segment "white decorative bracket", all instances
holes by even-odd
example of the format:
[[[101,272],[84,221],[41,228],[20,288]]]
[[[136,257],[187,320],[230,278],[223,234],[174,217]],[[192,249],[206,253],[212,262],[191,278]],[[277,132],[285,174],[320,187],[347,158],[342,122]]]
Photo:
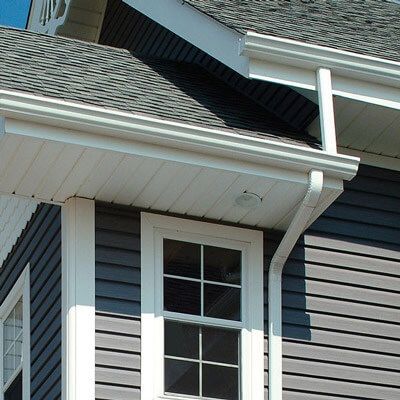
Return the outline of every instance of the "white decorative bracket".
[[[58,28],[63,25],[68,15],[72,0],[33,0],[32,9],[29,20],[28,29],[37,32],[51,35],[55,35]]]

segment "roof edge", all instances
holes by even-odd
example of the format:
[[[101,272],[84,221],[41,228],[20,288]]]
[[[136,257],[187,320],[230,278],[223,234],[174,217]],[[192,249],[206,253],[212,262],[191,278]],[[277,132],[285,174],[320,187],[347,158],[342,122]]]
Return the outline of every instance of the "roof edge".
[[[333,87],[333,94],[400,109],[400,63],[394,61],[336,49],[329,47],[311,44],[305,42],[248,31],[241,42],[240,47],[240,54],[250,58],[250,67],[249,78],[268,80],[316,91],[316,84],[315,71],[320,67],[330,68],[334,76]],[[373,96],[372,92],[376,91],[377,87],[361,90],[362,82],[364,86],[369,84],[378,85],[380,90],[385,91],[380,100],[378,95]],[[352,88],[350,82],[345,80],[355,80],[357,88]],[[384,90],[385,86],[390,90]]]
[[[313,168],[318,168],[333,178],[349,180],[356,175],[360,158],[337,154],[329,154],[323,151],[267,139],[254,138],[226,131],[181,123],[125,112],[86,105],[19,92],[0,90],[0,115],[5,116],[5,134],[13,132],[8,132],[7,119],[25,120],[35,123],[45,124],[50,127],[60,127],[65,129],[63,135],[69,139],[78,140],[77,135],[81,132],[90,134],[91,139],[96,138],[104,140],[105,138],[134,141],[146,145],[158,146],[158,155],[161,147],[170,149],[175,155],[177,151],[190,151],[202,154],[206,154],[221,160],[233,159],[239,162],[256,164],[263,167],[275,167],[295,173],[299,172],[303,174]],[[42,137],[41,130],[25,130],[25,134]],[[76,128],[75,134],[71,131]],[[56,135],[53,140],[58,140]]]

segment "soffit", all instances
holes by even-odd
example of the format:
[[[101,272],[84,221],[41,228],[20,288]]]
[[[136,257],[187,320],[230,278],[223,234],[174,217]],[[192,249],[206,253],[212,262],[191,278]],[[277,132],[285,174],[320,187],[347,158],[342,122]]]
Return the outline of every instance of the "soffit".
[[[357,101],[340,97],[335,97],[334,101],[337,144],[341,147],[394,158],[400,158],[400,111],[393,109]],[[310,127],[310,133],[316,137],[320,137],[320,131],[319,122],[317,118]]]
[[[307,190],[307,172],[291,175],[287,170],[262,167],[263,173],[233,171],[228,169],[203,166],[151,157],[139,156],[126,153],[106,150],[9,134],[5,134],[0,141],[0,193],[13,194],[39,201],[61,203],[73,196],[77,196],[112,203],[123,204],[142,208],[247,225],[282,230],[287,228],[296,210]],[[328,206],[341,192],[342,179],[327,179],[314,218]],[[255,209],[246,209],[235,204],[235,198],[245,191],[256,193],[262,200],[261,206]]]

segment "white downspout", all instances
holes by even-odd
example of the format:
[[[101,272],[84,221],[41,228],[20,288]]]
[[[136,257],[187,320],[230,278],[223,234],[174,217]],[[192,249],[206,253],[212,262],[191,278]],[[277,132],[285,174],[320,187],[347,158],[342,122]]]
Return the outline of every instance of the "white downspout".
[[[312,214],[317,205],[323,186],[323,172],[318,170],[312,170],[309,174],[308,190],[303,200],[271,261],[269,269],[268,294],[268,302],[269,320],[268,324],[269,344],[269,400],[282,400],[282,394],[283,388],[282,379],[282,272],[288,257],[300,236],[305,229]],[[316,85],[318,92],[322,146],[324,151],[331,154],[336,154],[337,150],[331,76],[331,71],[327,68],[321,67],[316,70]]]
[[[282,293],[281,288],[283,268],[289,255],[301,234],[305,229],[313,211],[317,205],[323,186],[323,172],[316,170],[312,170],[309,174],[309,182],[307,192],[297,212],[272,258],[269,269],[268,292],[268,299],[269,351],[268,355],[269,359],[269,400],[282,400]]]

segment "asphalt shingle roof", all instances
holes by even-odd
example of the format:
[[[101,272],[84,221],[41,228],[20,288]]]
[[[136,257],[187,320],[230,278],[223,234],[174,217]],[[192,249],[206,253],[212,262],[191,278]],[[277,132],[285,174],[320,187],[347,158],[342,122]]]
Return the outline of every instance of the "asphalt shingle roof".
[[[0,89],[21,91],[39,95],[83,103],[171,120],[232,131],[241,134],[272,138],[292,143],[315,142],[311,137],[303,136],[299,139],[299,133],[247,97],[243,96],[198,66],[161,60],[145,60],[135,57],[126,50],[113,48],[59,37],[53,37],[35,33],[0,27]]]
[[[223,24],[241,33],[249,31],[292,39],[367,55],[396,61],[400,61],[400,4],[384,0],[184,0],[189,4]]]

